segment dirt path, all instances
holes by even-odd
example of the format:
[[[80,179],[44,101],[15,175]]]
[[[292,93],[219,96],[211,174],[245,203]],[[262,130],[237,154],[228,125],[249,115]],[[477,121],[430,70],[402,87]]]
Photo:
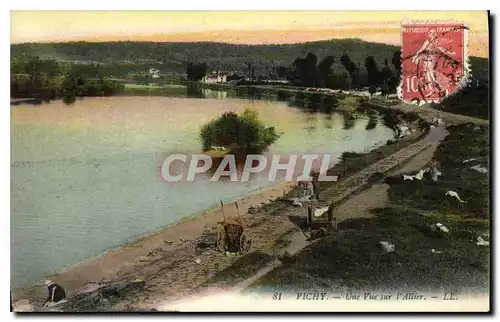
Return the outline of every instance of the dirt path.
[[[384,207],[388,201],[387,193],[390,187],[388,184],[382,183],[373,184],[371,188],[352,196],[342,205],[338,208],[338,217],[340,221],[350,218],[368,217],[372,216],[369,209]],[[447,135],[443,128],[437,128],[440,129],[432,133],[432,136],[429,135],[428,139],[431,144],[428,148],[419,153],[405,163],[388,173],[387,176],[392,176],[404,173],[411,173],[416,172],[425,167],[432,158],[440,141]]]
[[[444,120],[445,124],[450,125],[470,122],[483,125],[489,125],[489,120],[482,119],[469,116],[441,111],[437,109],[433,108],[428,105],[419,106],[403,103],[391,106],[383,106],[379,104],[369,102],[372,104],[380,106],[384,108],[390,107],[388,108],[398,109],[405,112],[415,112],[419,114],[419,116],[429,122],[432,122],[433,118],[440,118]]]

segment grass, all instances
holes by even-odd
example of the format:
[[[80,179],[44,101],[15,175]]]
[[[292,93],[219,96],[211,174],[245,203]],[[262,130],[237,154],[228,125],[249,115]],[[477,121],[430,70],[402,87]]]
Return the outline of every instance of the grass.
[[[402,184],[394,186],[389,192],[390,199],[395,203],[411,207],[418,207],[425,210],[434,211],[470,218],[489,218],[489,175],[478,172],[469,168],[478,162],[463,164],[464,160],[472,158],[482,159],[481,166],[489,168],[487,161],[489,153],[489,142],[488,135],[489,131],[487,127],[477,127],[472,124],[464,124],[464,125],[448,127],[450,133],[437,149],[434,157],[440,161],[442,169],[439,184],[435,185],[429,180]],[[445,193],[450,190],[456,191],[460,198],[468,202],[460,203],[456,198],[445,197]]]
[[[162,88],[165,86],[155,85],[137,84],[124,84],[125,88],[134,89],[151,89]]]
[[[430,104],[433,108],[447,112],[464,115],[480,118],[488,120],[490,116],[490,103],[489,98],[490,90],[488,86],[475,87],[473,83],[471,88],[466,88],[447,98],[438,104]]]
[[[345,95],[342,99],[339,99],[339,105],[338,110],[353,112],[359,107],[360,99],[360,98],[353,96],[349,95]]]
[[[339,223],[339,228],[346,231],[341,238],[329,237],[306,249],[289,262],[260,279],[251,288],[256,289],[272,285],[286,290],[309,289],[331,289],[336,291],[356,289],[363,290],[397,290],[403,287],[408,291],[426,291],[430,289],[441,289],[446,290],[470,287],[486,290],[489,281],[488,266],[489,249],[470,242],[467,235],[456,233],[446,237],[435,236],[428,233],[427,228],[435,222],[430,218],[410,212],[387,209],[377,209],[375,218],[354,219]],[[377,244],[382,240],[386,240],[397,245],[394,253],[386,253]],[[465,227],[456,223],[446,223],[451,232]],[[443,254],[433,254],[431,249],[442,250]],[[486,225],[477,225],[476,229],[487,229]]]
[[[291,242],[289,238],[298,231],[295,230],[297,229],[291,229],[274,241],[273,249],[274,249],[279,252],[281,250],[285,248],[290,245]]]
[[[404,182],[390,186],[389,192],[390,203],[387,207],[373,210],[374,218],[349,219],[339,223],[338,228],[343,231],[341,238],[331,236],[323,239],[293,257],[283,265],[262,278],[250,287],[249,291],[273,289],[281,289],[285,291],[330,289],[335,291],[368,290],[442,291],[489,292],[490,247],[476,245],[474,239],[489,229],[489,175],[477,172],[462,163],[463,159],[487,156],[489,150],[488,137],[489,129],[471,124],[448,127],[450,134],[438,147],[435,156],[441,163],[443,178],[437,185],[425,179],[421,182]],[[460,207],[448,202],[443,191],[448,189],[456,190],[467,203]],[[384,239],[395,244],[395,252],[386,253],[377,244]],[[444,224],[451,231],[439,234],[430,227],[437,222]],[[359,155],[352,153],[344,155],[346,164]],[[443,253],[432,253],[433,248]]]
[[[134,93],[132,94],[141,93],[163,93],[164,89],[165,89],[163,86],[155,85],[131,84],[124,84],[124,88],[123,92],[126,93]]]

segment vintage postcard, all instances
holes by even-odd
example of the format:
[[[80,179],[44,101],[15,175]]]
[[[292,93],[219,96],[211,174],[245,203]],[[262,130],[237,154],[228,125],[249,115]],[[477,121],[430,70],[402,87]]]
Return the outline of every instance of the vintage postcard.
[[[491,245],[489,11],[12,11],[10,52],[11,174],[10,254],[11,311],[20,312],[490,312]]]

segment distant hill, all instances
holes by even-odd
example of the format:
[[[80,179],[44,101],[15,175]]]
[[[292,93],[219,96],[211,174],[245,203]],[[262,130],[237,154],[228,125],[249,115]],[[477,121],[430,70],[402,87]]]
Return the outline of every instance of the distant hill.
[[[314,53],[319,60],[326,56],[331,55],[335,57],[334,70],[345,70],[340,63],[340,57],[344,54],[348,54],[352,61],[363,66],[366,56],[374,56],[380,68],[387,58],[390,64],[394,52],[400,47],[379,43],[367,42],[357,39],[334,39],[330,40],[293,44],[259,45],[245,45],[209,42],[171,43],[149,42],[104,42],[30,43],[11,45],[11,55],[15,56],[24,54],[39,56],[44,59],[51,58],[59,60],[83,62],[118,63],[149,64],[162,64],[165,71],[184,71],[187,61],[195,61],[206,62],[211,70],[247,71],[247,63],[251,63],[258,73],[274,66],[288,66],[298,57],[303,57],[310,52]],[[482,75],[488,75],[488,59],[474,57],[471,62],[475,71]]]

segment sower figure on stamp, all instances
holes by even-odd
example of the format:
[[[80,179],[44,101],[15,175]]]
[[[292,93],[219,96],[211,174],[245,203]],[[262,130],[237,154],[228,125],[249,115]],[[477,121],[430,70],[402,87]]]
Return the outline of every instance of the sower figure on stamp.
[[[437,93],[446,92],[449,86],[449,79],[437,71],[436,67],[440,54],[454,55],[454,53],[442,47],[442,41],[437,37],[437,33],[435,29],[431,29],[429,32],[429,36],[422,46],[415,54],[412,59],[413,63],[417,64],[420,59],[422,59],[425,79],[429,92],[425,97],[429,97]],[[419,58],[421,54],[423,58]]]

